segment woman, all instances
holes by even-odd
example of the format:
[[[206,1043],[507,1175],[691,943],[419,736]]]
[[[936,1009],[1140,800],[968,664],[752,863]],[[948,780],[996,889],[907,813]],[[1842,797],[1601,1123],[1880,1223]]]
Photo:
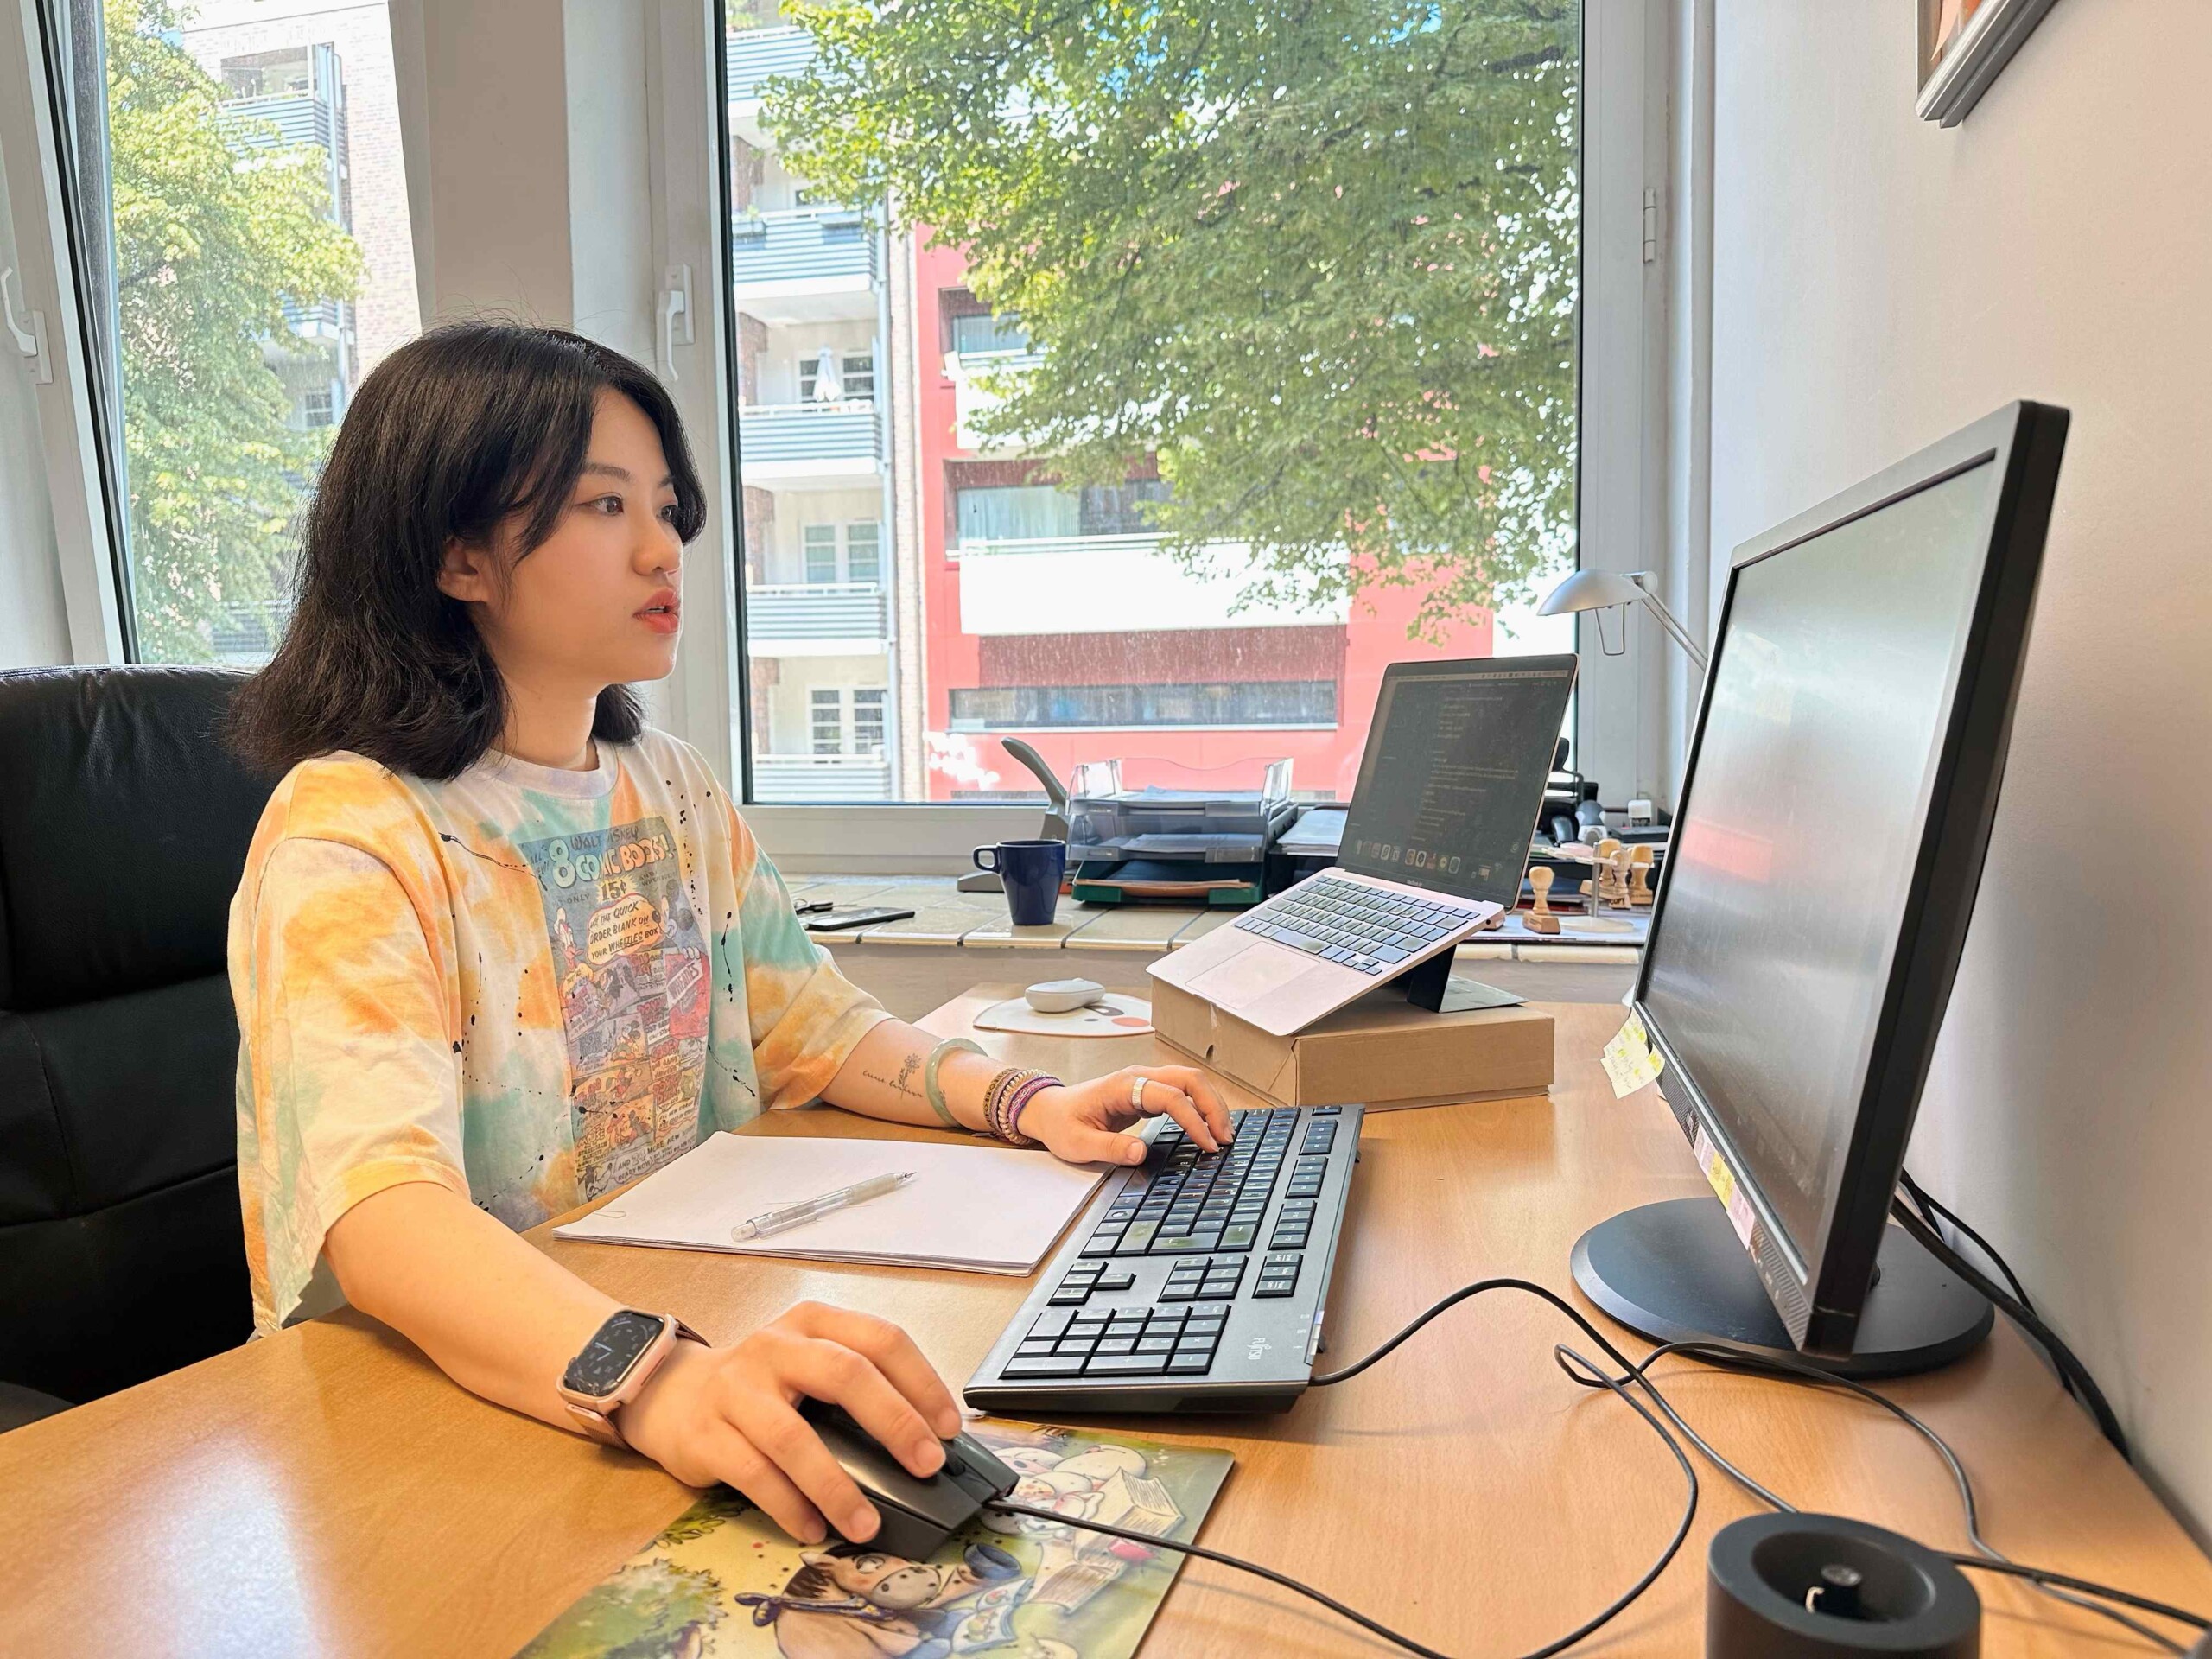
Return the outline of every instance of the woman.
[[[361,386],[323,471],[305,527],[292,621],[271,664],[241,692],[233,734],[244,752],[284,776],[262,817],[231,914],[230,967],[242,1039],[238,1088],[240,1186],[258,1331],[350,1302],[407,1335],[460,1385],[553,1425],[627,1444],[688,1484],[731,1483],[801,1540],[871,1537],[877,1518],[795,1408],[806,1395],[839,1403],[918,1475],[935,1471],[959,1420],[951,1394],[904,1332],[874,1317],[804,1303],[728,1345],[708,1345],[657,1310],[626,1311],[516,1235],[676,1158],[705,1134],[817,1099],[883,1120],[988,1131],[1074,1161],[1138,1162],[1137,1116],[1166,1111],[1208,1148],[1228,1137],[1228,1115],[1195,1071],[1164,1067],[1067,1087],[895,1021],[804,937],[781,880],[696,751],[645,725],[628,683],[667,676],[679,639],[681,548],[702,525],[704,499],[672,404],[650,375],[618,353],[568,333],[480,323],[439,329],[391,355]]]

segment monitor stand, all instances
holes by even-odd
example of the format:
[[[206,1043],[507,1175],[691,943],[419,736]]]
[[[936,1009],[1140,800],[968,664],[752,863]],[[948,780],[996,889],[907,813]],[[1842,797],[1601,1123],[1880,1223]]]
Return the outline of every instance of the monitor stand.
[[[1457,948],[1442,951],[1393,978],[1389,983],[1403,990],[1410,1005],[1436,1013],[1455,1013],[1521,1005],[1527,999],[1502,988],[1466,979],[1453,980],[1450,972]]]
[[[1888,1224],[1851,1357],[1840,1359],[1804,1353],[1795,1347],[1719,1199],[1704,1197],[1650,1204],[1617,1215],[1585,1232],[1571,1253],[1573,1278],[1590,1300],[1613,1319],[1658,1342],[1707,1341],[1857,1378],[1899,1376],[1936,1369],[1961,1357],[1984,1340],[1994,1320],[1990,1302],[1953,1276],[1901,1228]]]

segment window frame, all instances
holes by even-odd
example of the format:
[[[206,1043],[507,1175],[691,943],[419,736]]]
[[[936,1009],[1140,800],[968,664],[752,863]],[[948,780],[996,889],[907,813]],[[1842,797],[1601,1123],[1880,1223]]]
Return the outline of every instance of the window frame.
[[[1668,570],[1669,545],[1665,526],[1666,250],[1645,236],[1668,188],[1671,30],[1669,0],[1637,0],[1628,6],[1585,0],[1583,68],[1583,201],[1577,524],[1578,562],[1587,568]],[[981,842],[1037,834],[1045,806],[927,803],[777,804],[753,800],[748,774],[739,793],[746,816],[779,863],[793,873],[949,874],[969,868],[969,849]],[[1629,621],[1623,655],[1605,655],[1593,614],[1585,613],[1576,627],[1582,667],[1575,708],[1576,766],[1604,782],[1609,803],[1649,791],[1670,798],[1671,756],[1666,755],[1668,642],[1638,619]],[[698,438],[734,456],[734,433],[720,410]],[[750,725],[741,703],[730,712],[741,736]],[[720,44],[722,7],[714,3],[712,44]],[[725,283],[720,299],[734,330],[734,302]],[[719,102],[710,111],[719,135],[727,113]],[[1611,639],[1620,640],[1618,621],[1608,619]]]
[[[0,156],[3,156],[16,245],[10,299],[29,320],[37,348],[35,394],[72,662],[82,665],[118,664],[132,659],[133,638],[117,491],[109,485],[115,463],[86,325],[86,291],[67,131],[66,82],[58,72],[64,54],[42,0],[0,0]]]
[[[656,363],[688,425],[707,485],[707,524],[687,553],[687,637],[674,674],[645,691],[653,720],[699,747],[728,779],[765,844],[793,872],[939,873],[964,869],[973,844],[1036,832],[1044,806],[951,803],[788,804],[753,801],[736,452],[736,333],[729,264],[730,188],[721,0],[651,0],[646,10],[652,270],[683,277],[696,301]],[[1671,10],[1668,0],[1585,1],[1582,285],[1577,540],[1583,568],[1671,570],[1667,520],[1667,251],[1662,235],[1669,161]],[[0,124],[18,242],[18,303],[41,314],[53,381],[37,390],[73,657],[79,663],[122,662],[130,656],[116,493],[106,483],[60,143],[60,111],[41,26],[47,0],[0,0]],[[1605,656],[1588,614],[1578,623],[1583,664],[1575,737],[1578,766],[1605,781],[1609,801],[1641,789],[1668,796],[1669,644],[1638,618],[1629,622],[1624,655]],[[932,319],[912,343],[880,336],[875,351],[927,350],[938,330]],[[902,697],[886,699],[888,728],[909,717]],[[403,140],[412,152],[423,143],[403,108]]]

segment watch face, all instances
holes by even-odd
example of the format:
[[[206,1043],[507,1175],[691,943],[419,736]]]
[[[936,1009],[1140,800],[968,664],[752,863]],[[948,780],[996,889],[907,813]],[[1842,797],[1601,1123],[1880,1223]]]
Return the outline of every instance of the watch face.
[[[614,1392],[628,1372],[659,1334],[664,1325],[659,1317],[626,1309],[610,1317],[569,1365],[563,1379],[563,1386],[581,1394],[601,1398]]]

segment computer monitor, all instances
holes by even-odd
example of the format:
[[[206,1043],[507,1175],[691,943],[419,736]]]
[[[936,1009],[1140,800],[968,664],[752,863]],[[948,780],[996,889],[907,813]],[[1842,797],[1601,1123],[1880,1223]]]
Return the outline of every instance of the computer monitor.
[[[1886,1219],[1969,921],[1999,791],[2068,414],[2024,402],[2001,410],[1737,550],[1633,1004],[1665,1065],[1661,1086],[1715,1196],[1635,1210],[1599,1225],[1576,1245],[1573,1270],[1586,1294],[1621,1322],[1662,1340],[1704,1338],[1800,1354],[1853,1375],[1893,1375],[1944,1363],[1977,1344],[1991,1325],[1990,1307]]]
[[[1347,870],[1511,908],[1516,904],[1578,660],[1571,654],[1396,663],[1387,665],[1338,850],[1338,864]]]

